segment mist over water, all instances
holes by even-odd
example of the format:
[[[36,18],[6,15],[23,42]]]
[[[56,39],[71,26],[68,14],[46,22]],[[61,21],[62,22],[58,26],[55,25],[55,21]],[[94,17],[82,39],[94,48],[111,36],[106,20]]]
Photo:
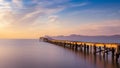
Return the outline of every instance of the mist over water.
[[[25,40],[19,39],[15,40],[16,39],[12,40],[0,40],[0,68],[119,68],[120,66],[120,60],[119,58],[119,63],[117,63],[111,60],[111,56],[109,54],[108,59],[98,55],[95,56],[90,53],[86,53],[82,52],[81,51],[77,52],[71,49],[66,48],[51,44],[43,42],[38,40],[32,39],[23,39]]]

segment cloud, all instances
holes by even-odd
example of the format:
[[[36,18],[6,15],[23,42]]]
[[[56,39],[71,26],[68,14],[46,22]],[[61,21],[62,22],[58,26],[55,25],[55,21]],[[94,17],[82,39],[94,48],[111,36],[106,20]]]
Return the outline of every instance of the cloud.
[[[1,10],[0,15],[0,23],[1,27],[5,27],[10,25],[11,23],[12,21],[13,23],[14,18],[13,14],[11,13],[13,12],[7,11],[2,12]]]
[[[120,20],[105,20],[107,21],[102,21],[93,23],[89,24],[91,23],[87,24],[80,25],[79,27],[76,27],[77,31],[79,31],[79,33],[85,35],[85,34],[88,35],[107,35],[120,34],[120,29],[119,31],[120,27]],[[76,31],[76,30],[75,29],[75,31]]]
[[[50,21],[48,22],[53,22],[57,21],[58,17],[54,17],[59,15],[55,15],[58,13],[66,9],[71,7],[75,7],[87,5],[87,3],[68,3],[72,0],[8,0],[10,1],[6,0],[0,0],[0,16],[2,23],[6,24],[10,24],[5,26],[15,27],[14,28],[18,27],[22,28],[20,27],[28,27],[36,22],[36,20],[41,20],[40,17],[41,16],[45,17],[46,15],[46,19],[48,18],[49,18],[48,20]]]
[[[33,24],[40,16],[48,16],[48,17],[55,14],[56,13],[60,12],[61,11],[65,9],[62,7],[52,8],[46,7],[47,5],[44,3],[52,3],[50,4],[49,5],[52,5],[56,3],[60,3],[63,1],[51,0],[52,1],[44,0],[39,1],[41,0],[11,0],[11,2],[6,1],[2,0],[0,2],[0,13],[1,11],[0,15],[0,19],[3,24],[4,22],[4,27],[6,23],[7,24],[10,24],[5,26],[16,27],[24,27],[22,26],[26,27]],[[40,5],[41,4],[43,5]],[[53,21],[53,18],[52,19]]]
[[[0,2],[3,2],[5,0],[0,0]]]
[[[14,6],[19,7],[23,7],[22,0],[12,0],[13,6],[16,7]]]
[[[11,6],[10,8],[10,3],[4,2],[5,1],[0,1],[0,10],[4,10],[9,9],[10,10]]]
[[[118,13],[120,13],[120,10],[118,10]]]
[[[88,5],[89,4],[85,2],[83,3],[73,4],[69,4],[69,7],[80,7]]]
[[[58,20],[58,16],[52,15],[54,16],[49,16],[48,19],[49,19],[48,22],[53,23],[57,22]]]

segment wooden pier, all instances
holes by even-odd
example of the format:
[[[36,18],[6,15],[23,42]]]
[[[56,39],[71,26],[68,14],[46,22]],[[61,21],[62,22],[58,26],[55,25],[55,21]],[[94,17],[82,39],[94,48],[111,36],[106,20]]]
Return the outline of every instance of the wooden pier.
[[[47,38],[41,37],[40,40],[42,40],[42,41],[57,45],[69,48],[73,49],[77,51],[79,51],[79,50],[84,52],[88,52],[94,55],[100,54],[99,55],[103,56],[103,58],[109,55],[110,53],[111,55],[112,60],[115,60],[117,63],[120,55],[120,44],[118,43],[104,43],[90,42],[84,42],[76,41],[62,40],[49,39]]]

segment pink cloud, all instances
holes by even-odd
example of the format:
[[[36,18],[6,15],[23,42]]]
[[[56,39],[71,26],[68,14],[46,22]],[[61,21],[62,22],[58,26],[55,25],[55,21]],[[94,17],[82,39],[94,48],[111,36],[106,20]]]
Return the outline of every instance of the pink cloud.
[[[120,20],[106,20],[108,21],[95,22],[96,23],[86,24],[80,25],[80,26],[76,28],[78,29],[74,31],[78,31],[76,33],[78,32],[79,34],[88,35],[107,35],[120,34]]]

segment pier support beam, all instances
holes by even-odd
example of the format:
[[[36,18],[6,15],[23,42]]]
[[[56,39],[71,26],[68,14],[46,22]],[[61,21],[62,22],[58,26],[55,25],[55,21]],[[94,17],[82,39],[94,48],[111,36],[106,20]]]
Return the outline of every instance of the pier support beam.
[[[72,48],[72,42],[70,42],[70,48]]]
[[[97,51],[96,47],[97,48],[95,44],[93,47],[94,50],[93,54],[96,55],[96,49]]]
[[[101,57],[101,50],[102,52],[100,45],[99,47],[99,54]]]
[[[115,49],[113,47],[111,50],[112,56],[112,60],[114,61]]]
[[[117,63],[120,55],[120,46],[117,46],[116,55],[116,59],[115,57],[116,61]]]
[[[78,45],[76,41],[74,45],[75,45],[75,49],[77,52],[78,49]]]
[[[86,44],[83,45],[84,49],[85,54],[86,52]]]
[[[82,44],[80,44],[80,51],[82,51]]]
[[[90,53],[92,53],[92,45],[90,45]]]
[[[89,45],[85,46],[87,47],[87,53],[89,53]]]
[[[103,50],[104,48],[103,53],[103,58],[105,58],[105,56],[106,46],[104,44]]]

